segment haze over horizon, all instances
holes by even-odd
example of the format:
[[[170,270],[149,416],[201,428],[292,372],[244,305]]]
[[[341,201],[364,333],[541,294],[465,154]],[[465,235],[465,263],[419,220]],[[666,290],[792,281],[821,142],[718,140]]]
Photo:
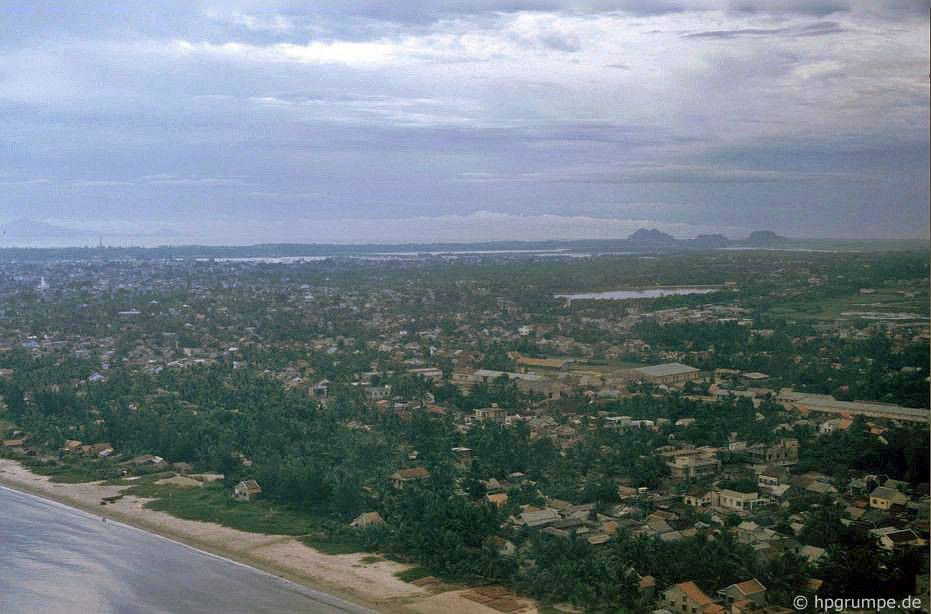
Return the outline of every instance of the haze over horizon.
[[[452,0],[385,5],[352,0],[308,2],[234,0],[226,2],[89,2],[51,8],[0,1],[0,119],[6,142],[0,153],[0,224],[27,219],[71,232],[38,243],[96,244],[99,233],[111,244],[404,243],[623,238],[643,226],[681,237],[718,232],[737,239],[762,228],[797,238],[928,238],[929,26],[927,1],[667,0]]]

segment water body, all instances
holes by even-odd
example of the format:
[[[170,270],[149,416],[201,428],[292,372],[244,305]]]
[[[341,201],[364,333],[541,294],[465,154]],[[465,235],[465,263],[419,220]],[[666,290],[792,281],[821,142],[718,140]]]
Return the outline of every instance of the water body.
[[[99,517],[41,498],[0,487],[0,612],[63,613],[269,613],[364,613],[369,611],[321,592],[311,590],[243,565],[190,548],[176,542],[112,521],[103,522]]]
[[[671,296],[697,294],[706,294],[717,291],[721,288],[712,288],[668,287],[666,288],[656,288],[632,290],[622,290],[601,292],[566,294],[560,294],[555,296],[558,298],[565,298],[571,300],[621,300],[634,299],[657,298],[667,296]]]

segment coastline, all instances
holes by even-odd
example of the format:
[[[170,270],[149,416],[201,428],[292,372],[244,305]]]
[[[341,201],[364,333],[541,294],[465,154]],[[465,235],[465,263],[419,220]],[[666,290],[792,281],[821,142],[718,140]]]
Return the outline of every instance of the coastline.
[[[104,485],[100,482],[76,483],[52,483],[48,478],[31,472],[15,460],[0,458],[0,485],[62,504],[95,516],[110,519],[173,541],[185,546],[277,577],[311,590],[378,612],[428,612],[443,609],[479,614],[495,611],[460,597],[461,591],[449,591],[438,594],[398,579],[395,574],[411,566],[385,560],[366,562],[367,553],[326,555],[300,542],[294,536],[250,533],[213,523],[181,519],[160,511],[145,509],[144,504],[150,500],[129,495],[107,505],[100,505],[101,499],[119,494],[129,487]]]

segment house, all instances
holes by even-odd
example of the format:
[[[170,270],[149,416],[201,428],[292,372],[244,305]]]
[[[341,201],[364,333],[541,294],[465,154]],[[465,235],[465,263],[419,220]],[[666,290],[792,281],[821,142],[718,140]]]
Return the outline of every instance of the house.
[[[826,555],[826,550],[817,546],[805,545],[799,549],[798,554],[804,558],[807,559],[810,564],[816,564]]]
[[[461,469],[467,469],[471,466],[473,458],[473,451],[471,448],[461,447],[453,447],[451,450],[455,458],[456,465]]]
[[[692,581],[686,581],[672,586],[664,591],[662,600],[664,607],[673,612],[680,612],[688,614],[725,614],[725,609],[706,594]]]
[[[694,486],[689,488],[684,497],[684,504],[693,507],[703,507],[711,504],[711,492],[709,489],[702,487]]]
[[[908,497],[903,493],[897,490],[884,486],[877,486],[870,494],[869,506],[874,509],[889,510],[894,505],[905,505],[908,501]]]
[[[797,439],[793,438],[786,438],[770,445],[762,444],[757,444],[746,449],[753,463],[769,465],[771,464],[784,465],[788,465],[797,463],[799,454],[799,443]]]
[[[634,369],[635,375],[647,382],[659,385],[682,385],[689,381],[697,380],[701,378],[701,372],[699,369],[675,362]]]
[[[408,372],[416,377],[420,377],[428,381],[441,380],[443,377],[443,372],[440,368],[432,367],[426,367],[422,368],[413,368],[408,370]]]
[[[556,510],[548,508],[541,509],[530,509],[521,513],[519,518],[518,523],[530,528],[542,527],[548,524],[558,521],[560,517]]]
[[[252,501],[262,493],[262,490],[259,484],[253,479],[241,481],[235,485],[233,492],[233,497],[238,500],[245,501]]]
[[[392,474],[391,478],[396,489],[402,489],[407,484],[413,482],[429,479],[431,475],[427,469],[421,466],[411,468],[401,469]]]
[[[72,440],[68,439],[70,440],[66,440],[62,448],[63,451],[68,452],[73,452],[81,447],[84,443],[79,440]]]
[[[666,462],[667,466],[670,470],[671,476],[675,479],[684,479],[688,480],[716,474],[720,471],[721,465],[721,461],[711,454],[703,450],[687,450],[676,454],[671,461]]]
[[[500,408],[496,404],[492,404],[492,406],[487,408],[478,408],[473,410],[473,419],[481,423],[492,422],[499,424],[505,424],[507,413],[506,409]]]
[[[112,453],[113,449],[111,443],[102,442],[98,443],[81,445],[78,449],[86,456],[107,456]],[[109,449],[109,453],[103,454],[108,451]]]
[[[505,493],[493,493],[485,495],[485,500],[493,504],[498,507],[502,507],[507,504],[508,499],[508,495]]]
[[[883,549],[891,551],[900,548],[911,546],[923,546],[926,542],[919,537],[912,529],[883,531],[879,537],[879,544]]]
[[[772,465],[767,465],[757,473],[757,481],[759,486],[763,486],[772,487],[788,483],[790,476],[789,472],[784,466]]]
[[[736,511],[752,511],[755,507],[768,503],[768,499],[761,499],[757,491],[751,492],[742,492],[725,489],[712,492],[711,503],[713,506],[720,507]]]
[[[384,385],[382,386],[370,386],[364,387],[363,392],[367,401],[372,402],[382,401],[390,397],[391,393],[391,385]]]
[[[748,600],[758,605],[764,605],[766,597],[766,587],[755,578],[734,584],[718,591],[719,596],[729,605],[739,601]]]
[[[323,379],[314,385],[312,389],[314,395],[319,398],[323,398],[328,396],[329,388],[331,384],[331,381],[327,379]]]
[[[377,511],[372,511],[363,513],[356,517],[350,524],[351,527],[356,528],[364,529],[371,526],[384,524],[385,521]]]

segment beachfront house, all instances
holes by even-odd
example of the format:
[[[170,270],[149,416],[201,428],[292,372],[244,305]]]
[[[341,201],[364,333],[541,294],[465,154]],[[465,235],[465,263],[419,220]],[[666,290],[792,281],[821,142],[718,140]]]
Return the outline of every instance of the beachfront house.
[[[234,486],[233,493],[234,499],[242,501],[252,501],[262,493],[262,489],[258,483],[253,479],[241,481]]]

